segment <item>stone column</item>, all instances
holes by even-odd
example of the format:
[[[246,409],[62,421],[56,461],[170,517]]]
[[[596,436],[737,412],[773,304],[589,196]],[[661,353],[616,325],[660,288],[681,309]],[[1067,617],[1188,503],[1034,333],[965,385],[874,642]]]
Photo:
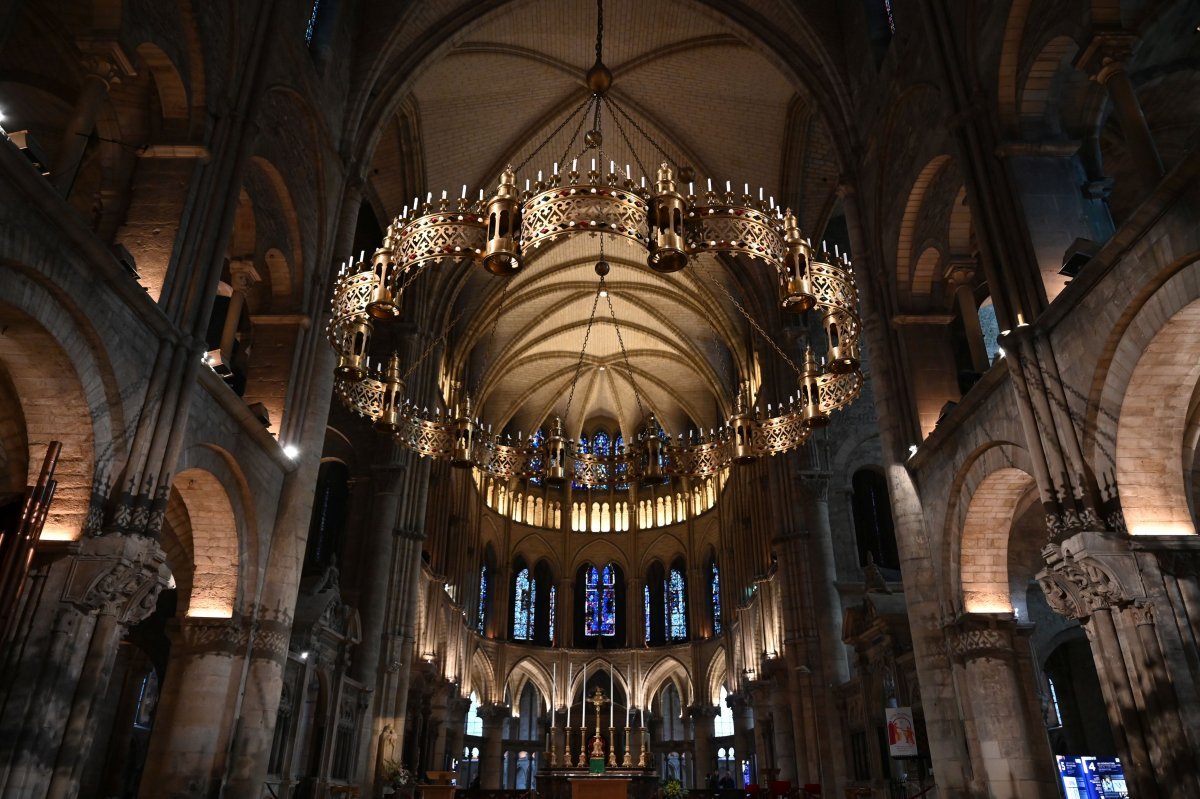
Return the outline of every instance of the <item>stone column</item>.
[[[27,580],[26,596],[37,597],[36,603],[11,640],[13,658],[5,657],[0,678],[0,797],[75,797],[95,734],[96,704],[102,701],[115,663],[118,644],[129,627],[149,617],[168,578],[161,546],[149,538],[116,534],[85,538],[68,546],[71,553]]]
[[[484,745],[480,760],[480,780],[482,789],[499,790],[501,786],[501,774],[504,746],[503,735],[504,721],[510,717],[510,708],[500,702],[480,707],[478,712],[482,720]]]
[[[760,678],[750,681],[748,691],[754,714],[754,725],[751,731],[754,744],[753,749],[757,756],[756,780],[760,785],[775,779],[778,773],[777,759],[778,753],[775,747],[775,720],[771,715],[770,690],[769,680]]]
[[[1076,66],[1090,74],[1092,78],[1105,87],[1113,106],[1113,113],[1117,120],[1144,191],[1152,189],[1164,173],[1163,166],[1131,80],[1126,68],[1136,43],[1136,36],[1123,31],[1104,31],[1096,34],[1076,59]]]
[[[734,729],[734,746],[738,760],[750,760],[752,765],[752,778],[757,779],[757,768],[755,768],[755,731],[751,723],[751,708],[745,693],[730,693],[727,697],[726,702],[732,713]],[[735,778],[739,783],[742,775],[739,774]]]
[[[226,365],[232,367],[239,320],[249,294],[253,292],[262,279],[250,260],[236,260],[230,262],[231,282],[231,294],[220,342],[219,342],[221,358]]]
[[[951,291],[961,317],[974,371],[981,373],[986,372],[990,365],[983,339],[980,321],[972,284],[976,271],[976,262],[974,257],[952,257],[947,264],[943,277]]]
[[[82,87],[71,116],[64,130],[52,171],[51,178],[56,188],[63,197],[67,197],[73,184],[90,137],[94,131],[98,114],[112,84],[118,82],[122,76],[131,76],[136,74],[128,57],[116,42],[103,43],[96,42],[85,44],[84,78]]]
[[[163,683],[141,783],[146,794],[186,795],[188,791],[210,792],[220,783],[231,725],[230,701],[238,683],[233,677],[234,666],[244,655],[245,630],[237,619],[197,618],[186,617],[170,623],[171,653]]]
[[[968,733],[968,745],[978,787],[997,799],[1055,798],[1059,796],[1052,767],[1053,758],[1033,693],[1037,684],[1028,653],[1028,628],[1022,628],[1011,617],[1000,614],[965,614],[946,627],[947,649],[962,675],[959,683],[960,703]]]
[[[459,758],[464,747],[465,727],[471,702],[469,697],[457,697],[450,700],[448,704],[445,719],[445,736],[446,744],[445,749],[451,761]]]
[[[1110,533],[1082,532],[1042,550],[1048,567],[1037,575],[1051,607],[1062,615],[1079,620],[1088,636],[1111,725],[1132,795],[1180,798],[1200,795],[1200,723],[1196,718],[1200,700],[1200,687],[1192,670],[1190,653],[1196,651],[1198,634],[1194,599],[1200,579],[1200,538],[1193,536],[1122,536]]]
[[[694,786],[699,787],[707,787],[703,782],[708,773],[716,768],[716,757],[713,748],[713,740],[715,736],[715,719],[718,714],[719,710],[716,706],[700,703],[692,705],[689,709],[693,725],[695,781]]]

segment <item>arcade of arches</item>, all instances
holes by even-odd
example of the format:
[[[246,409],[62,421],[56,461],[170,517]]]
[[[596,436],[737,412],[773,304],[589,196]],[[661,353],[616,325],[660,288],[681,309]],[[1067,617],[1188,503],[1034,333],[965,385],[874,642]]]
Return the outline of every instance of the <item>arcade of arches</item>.
[[[415,3],[290,0],[0,0],[0,759],[0,797],[382,797],[398,762],[418,773],[456,769],[460,791],[546,790],[551,754],[577,753],[586,692],[610,695],[616,754],[646,752],[646,772],[704,794],[728,784],[788,785],[796,797],[1059,797],[1057,755],[1120,758],[1131,797],[1200,797],[1200,3],[1195,0],[608,0],[604,52],[629,123],[702,178],[747,180],[793,210],[806,235],[850,255],[861,304],[864,394],[797,451],[650,486],[616,473],[605,486],[508,479],[415,456],[345,410],[333,395],[334,354],[324,338],[332,281],[348,253],[371,252],[412,197],[466,183],[472,196],[547,137],[555,157],[569,141],[561,120],[586,97],[597,10],[592,0],[431,0]],[[595,289],[595,242],[582,237],[549,245],[537,263],[506,279],[466,263],[435,265],[410,286],[388,344],[409,364],[408,398],[442,412],[465,387],[496,429],[529,436],[563,415],[568,437],[600,455],[636,438],[646,412],[674,436],[722,425],[744,385],[765,405],[795,391],[791,372],[821,320],[782,314],[761,262],[705,255],[666,275],[613,244],[608,284],[621,332],[601,313],[580,356]],[[889,755],[887,709],[911,708],[917,757]],[[736,295],[764,330],[755,330],[729,300]]]

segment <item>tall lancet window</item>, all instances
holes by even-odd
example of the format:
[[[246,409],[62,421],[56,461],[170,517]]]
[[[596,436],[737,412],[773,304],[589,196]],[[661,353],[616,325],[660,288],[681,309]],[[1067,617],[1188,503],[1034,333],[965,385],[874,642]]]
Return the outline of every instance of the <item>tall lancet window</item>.
[[[513,638],[517,640],[531,640],[533,636],[536,581],[531,578],[530,571],[527,567],[519,571],[514,582],[514,607]]]
[[[546,437],[544,428],[540,428],[530,437],[530,447],[534,452],[529,461],[528,465],[529,471],[534,474],[527,480],[531,485],[538,486],[542,485],[541,471],[543,467],[543,446]]]
[[[617,482],[615,488],[619,491],[627,491],[629,487],[628,479],[628,463],[623,461],[616,465],[615,470],[615,475]],[[619,456],[624,454],[624,444],[623,435],[617,434],[613,448],[613,454]]]
[[[556,586],[551,585],[549,592],[549,615],[548,619],[549,631],[549,638],[552,646],[555,642],[556,606]]]
[[[610,440],[607,431],[601,429],[594,434],[592,441],[592,454],[597,456],[606,457],[610,456]],[[604,482],[596,486],[597,490],[604,491],[608,490],[607,478],[608,476],[608,469],[607,465],[599,465],[599,476],[605,478]]]
[[[485,628],[489,581],[488,567],[485,564],[480,571],[479,596],[476,624],[476,629],[478,634],[483,635]]]
[[[614,567],[611,563],[604,566],[602,571],[593,566],[588,571],[587,582],[585,590],[585,635],[592,637],[601,636],[614,636],[616,631],[616,601],[615,590],[616,576]]]
[[[679,568],[672,567],[666,584],[666,627],[669,638],[673,641],[682,641],[687,639],[686,603],[685,584],[683,574]]]
[[[712,620],[713,631],[714,635],[719,635],[722,631],[722,614],[720,588],[720,579],[718,566],[714,560],[711,564],[711,571],[710,588]]]
[[[644,585],[644,641],[648,644],[651,638],[651,601],[649,585]]]

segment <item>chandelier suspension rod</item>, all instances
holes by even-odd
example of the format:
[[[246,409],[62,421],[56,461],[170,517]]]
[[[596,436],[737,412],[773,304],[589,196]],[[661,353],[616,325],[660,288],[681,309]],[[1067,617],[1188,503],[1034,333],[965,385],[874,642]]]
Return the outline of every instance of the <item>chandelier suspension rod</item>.
[[[606,96],[604,100],[616,113],[612,114],[615,123],[617,121],[617,113],[626,118],[638,133],[647,141],[669,162],[673,164],[677,163],[676,159],[672,156],[651,136],[646,132],[636,120],[620,105]]]
[[[619,324],[616,317],[610,292],[606,292],[606,300],[624,362],[634,394],[640,418],[645,420],[646,414],[641,399],[639,390],[625,345]],[[603,276],[600,282],[604,282]]]
[[[504,286],[501,293],[499,305],[485,344],[484,355],[473,387],[470,393],[475,394],[478,401],[479,392],[482,387],[482,380],[490,364],[494,339],[499,321],[503,314],[508,291],[513,281],[504,281]]]
[[[756,332],[763,338],[795,373],[798,377],[803,378],[804,374],[793,361],[743,306],[718,279],[704,272],[706,278],[716,285],[751,325]],[[696,271],[703,273],[698,267]]]
[[[602,53],[604,26],[604,21],[603,0],[597,0],[597,34],[595,50],[596,54],[596,65],[602,64]]]
[[[599,288],[594,295],[593,302],[575,371],[571,384],[567,404],[563,416],[564,421],[568,418],[580,373],[582,369],[588,342],[599,300]],[[604,279],[601,275],[600,282],[600,288],[604,286]]]
[[[626,145],[629,149],[633,159],[638,166],[641,174],[649,176],[651,173],[647,170],[620,121],[610,108],[610,116],[613,120],[614,124]],[[611,102],[605,95],[602,99],[604,103],[611,106]]]

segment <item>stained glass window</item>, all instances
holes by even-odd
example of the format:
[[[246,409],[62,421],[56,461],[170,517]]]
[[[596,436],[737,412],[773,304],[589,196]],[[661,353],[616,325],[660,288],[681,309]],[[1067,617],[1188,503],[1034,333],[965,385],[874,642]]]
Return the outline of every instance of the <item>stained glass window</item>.
[[[320,8],[321,0],[314,0],[305,33],[305,38],[306,42],[311,44],[314,34]]]
[[[885,12],[889,29],[892,34],[895,34],[896,29],[891,0],[882,0],[882,4]]]
[[[719,570],[714,560],[711,567],[711,582],[710,586],[711,594],[711,603],[713,627],[714,634],[720,634],[722,630],[722,621]]]
[[[531,449],[535,450],[535,454],[529,459],[529,468],[533,475],[529,479],[529,483],[536,486],[542,485],[541,471],[543,466],[542,450],[545,439],[545,433],[544,428],[539,428],[531,437],[530,444]]]
[[[625,479],[628,472],[628,462],[621,462],[616,465],[615,470],[615,475],[618,481],[615,487],[617,491],[625,491],[629,489],[629,484]],[[624,454],[624,443],[622,434],[618,434],[615,440],[613,448],[613,454],[619,456]]]
[[[483,635],[486,618],[486,605],[489,579],[487,565],[481,567],[480,574],[479,599],[476,626],[478,634]]]
[[[605,565],[602,572],[593,566],[588,570],[585,591],[585,636],[614,636],[616,625],[616,603],[615,599],[616,571],[612,563]]]
[[[556,586],[551,585],[549,592],[549,606],[548,629],[548,635],[551,642],[553,644],[555,637],[556,605]]]
[[[534,628],[533,610],[535,603],[536,581],[532,579],[528,568],[522,568],[516,578],[514,586],[514,610],[513,637],[518,640],[532,640]]]
[[[478,713],[480,706],[479,698],[477,693],[473,691],[470,696],[470,704],[466,718],[465,731],[465,735],[482,736],[483,732],[482,726],[482,719]]]
[[[679,569],[672,567],[666,586],[666,625],[668,636],[673,641],[685,640],[687,636],[686,609],[684,578]]]
[[[596,432],[592,440],[592,454],[597,456],[608,457],[611,453],[609,433],[602,429]],[[608,475],[608,465],[601,465],[599,468],[599,476],[605,478],[603,482],[597,486],[598,490],[607,491],[608,489],[607,479]]]
[[[650,594],[649,585],[644,585],[644,639],[646,643],[649,643],[651,635],[651,623],[650,600]]]
[[[589,439],[585,436],[581,435],[577,444],[577,452],[587,455],[590,451]],[[586,490],[587,486],[577,481],[572,480],[572,487],[577,490]],[[583,468],[583,463],[577,460],[575,463],[575,471],[577,475]]]

